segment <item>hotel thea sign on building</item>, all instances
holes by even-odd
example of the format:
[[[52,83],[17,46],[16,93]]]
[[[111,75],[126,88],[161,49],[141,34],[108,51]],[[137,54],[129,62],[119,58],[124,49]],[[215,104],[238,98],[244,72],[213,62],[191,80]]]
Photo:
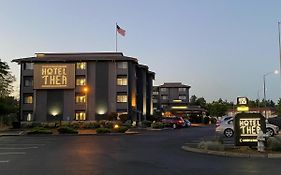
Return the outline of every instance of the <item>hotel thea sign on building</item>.
[[[71,89],[75,88],[75,64],[67,64],[59,63],[57,64],[34,64],[34,89]]]

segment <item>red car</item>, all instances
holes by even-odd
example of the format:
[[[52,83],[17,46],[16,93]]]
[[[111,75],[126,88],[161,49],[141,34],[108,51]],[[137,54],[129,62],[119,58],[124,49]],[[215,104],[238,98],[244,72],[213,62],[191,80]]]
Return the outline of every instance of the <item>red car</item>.
[[[172,117],[166,117],[162,119],[162,123],[166,124],[165,125],[165,126],[169,126],[175,128],[173,129],[177,128],[186,126],[185,125],[185,122],[183,118],[182,117],[178,117],[174,116]]]

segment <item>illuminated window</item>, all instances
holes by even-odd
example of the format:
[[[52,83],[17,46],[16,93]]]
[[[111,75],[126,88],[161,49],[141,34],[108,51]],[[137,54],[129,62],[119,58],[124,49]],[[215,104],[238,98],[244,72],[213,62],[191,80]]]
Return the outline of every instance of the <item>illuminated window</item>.
[[[153,95],[158,95],[160,93],[157,91],[153,91]]]
[[[158,103],[158,100],[157,99],[153,99],[153,103]]]
[[[86,101],[86,96],[83,94],[76,94],[75,98],[75,102],[78,103],[85,103]]]
[[[85,70],[86,68],[86,62],[78,62],[80,63],[76,63],[76,69],[79,70]]]
[[[24,87],[32,87],[33,85],[33,78],[31,77],[24,77]]]
[[[127,69],[128,67],[128,63],[126,62],[117,62],[117,68],[122,69]]]
[[[162,98],[162,100],[167,100],[168,98],[168,96],[167,95],[163,95]]]
[[[31,63],[24,63],[24,69],[27,70],[33,70],[33,65],[35,64]]]
[[[128,100],[127,95],[117,95],[117,102],[122,103],[126,103]]]
[[[180,97],[179,95],[179,99],[182,100],[186,100],[186,96],[181,95]]]
[[[82,86],[86,85],[86,78],[84,77],[76,77],[76,85],[78,86]]]
[[[186,88],[179,88],[179,91],[182,92],[186,92]]]
[[[23,120],[26,121],[32,121],[33,120],[32,117],[32,111],[23,111]]]
[[[33,98],[32,94],[24,94],[24,104],[32,104],[33,102]]]
[[[76,111],[75,114],[75,120],[79,121],[83,121],[86,120],[86,115],[85,111]]]
[[[167,90],[167,88],[161,88],[160,91],[162,92],[166,92]]]
[[[127,77],[117,77],[117,85],[124,85],[122,86],[128,85]]]
[[[187,109],[187,106],[172,106],[171,109]]]

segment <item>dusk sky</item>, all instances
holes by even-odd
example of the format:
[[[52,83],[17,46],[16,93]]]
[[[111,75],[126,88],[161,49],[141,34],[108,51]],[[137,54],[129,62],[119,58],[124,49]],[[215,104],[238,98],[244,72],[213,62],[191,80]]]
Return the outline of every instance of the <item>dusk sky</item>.
[[[148,65],[150,69],[156,73],[155,85],[159,85],[165,82],[181,82],[191,86],[190,94],[205,98],[209,102],[221,98],[230,101],[235,101],[237,96],[246,96],[252,99],[263,98],[263,74],[279,69],[278,30],[277,22],[281,19],[281,1],[274,0],[270,1],[260,0],[238,0],[234,1],[220,0],[141,0],[137,1],[127,0],[106,0],[100,1],[96,0],[0,0],[0,57],[2,61],[7,61],[19,81],[19,66],[15,63],[11,63],[11,59],[34,56],[35,52],[88,52],[115,51],[115,23],[117,22],[120,27],[126,30],[126,37],[118,36],[118,51],[125,55],[138,58],[139,63]],[[281,86],[280,75],[266,75],[267,98],[276,101],[281,97]]]

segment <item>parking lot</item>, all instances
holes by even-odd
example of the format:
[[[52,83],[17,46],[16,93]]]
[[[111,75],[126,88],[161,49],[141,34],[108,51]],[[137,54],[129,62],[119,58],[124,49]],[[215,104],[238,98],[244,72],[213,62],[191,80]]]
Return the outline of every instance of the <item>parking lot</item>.
[[[65,135],[55,136],[4,136],[0,137],[0,175],[13,175],[17,174],[26,175],[53,175],[60,174],[74,175],[85,174],[98,175],[102,174],[106,175],[117,174],[129,175],[158,174],[165,175],[176,174],[194,174],[198,175],[209,174],[222,174],[220,166],[224,167],[224,174],[272,174],[280,170],[277,165],[281,163],[279,159],[274,160],[235,158],[227,158],[187,152],[181,149],[181,146],[188,142],[198,142],[204,139],[215,137],[215,130],[214,126],[201,126],[196,127],[177,129],[173,129],[158,131],[144,131],[137,135],[106,135],[84,136],[69,136]],[[224,139],[224,143],[233,144],[231,139]]]

